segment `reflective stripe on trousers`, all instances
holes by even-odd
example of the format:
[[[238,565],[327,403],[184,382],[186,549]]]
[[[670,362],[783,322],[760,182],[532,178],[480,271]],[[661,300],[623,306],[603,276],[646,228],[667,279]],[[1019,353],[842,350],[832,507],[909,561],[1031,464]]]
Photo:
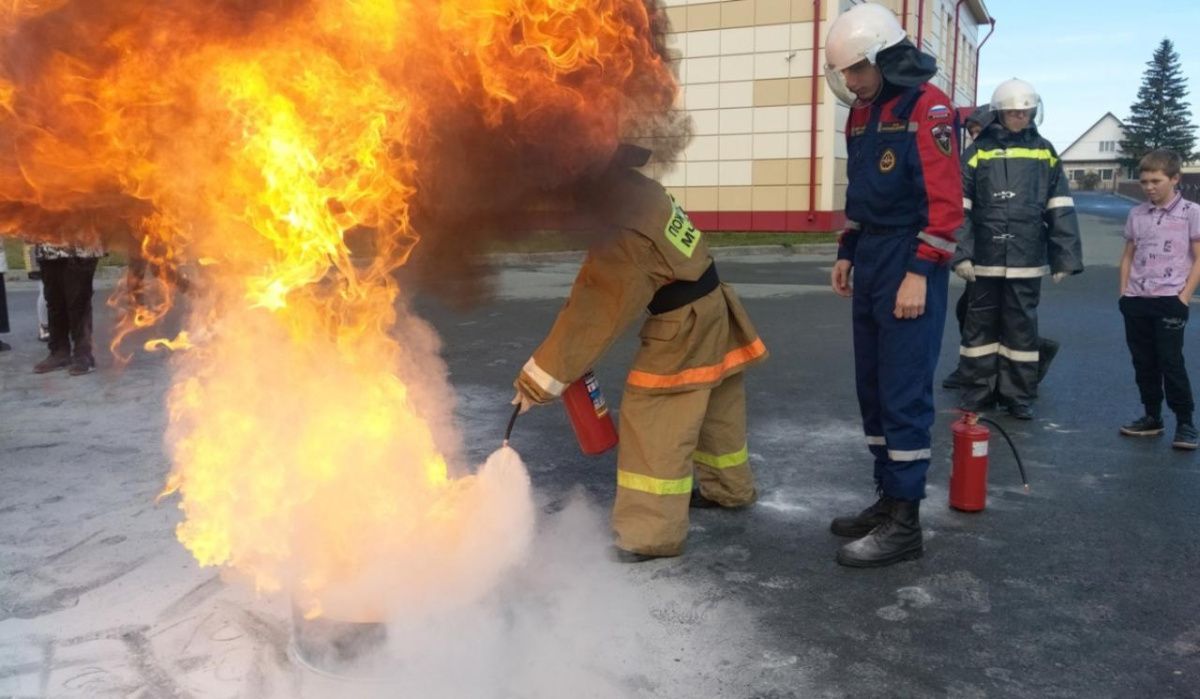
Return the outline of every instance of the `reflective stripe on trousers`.
[[[930,429],[934,421],[933,378],[942,338],[948,286],[948,266],[938,265],[926,279],[926,311],[916,319],[900,320],[893,315],[896,294],[911,258],[913,233],[861,235],[855,254],[852,310],[857,393],[868,445],[875,459],[875,480],[886,495],[912,501],[924,497],[925,477],[930,457]]]
[[[682,551],[687,532],[690,495],[695,477],[703,495],[727,507],[749,504],[756,496],[752,471],[749,466],[746,438],[744,378],[737,372],[713,387],[677,393],[653,394],[625,391],[620,408],[620,443],[618,449],[617,492],[612,515],[612,526],[617,535],[617,545],[626,550],[656,555],[676,555]]]
[[[1040,299],[1041,278],[1017,279],[979,278],[969,286],[966,313],[963,324],[959,366],[964,388],[964,398],[970,401],[986,401],[994,389],[1003,398],[1026,403],[1036,399],[1039,355],[1037,307]]]

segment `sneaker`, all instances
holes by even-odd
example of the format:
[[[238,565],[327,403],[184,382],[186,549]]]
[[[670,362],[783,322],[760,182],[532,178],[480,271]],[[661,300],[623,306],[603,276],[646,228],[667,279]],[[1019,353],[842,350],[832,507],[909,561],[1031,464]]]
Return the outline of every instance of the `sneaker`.
[[[1145,415],[1130,423],[1125,425],[1120,428],[1120,433],[1129,436],[1156,436],[1164,433],[1164,425],[1161,418]]]
[[[80,355],[72,358],[69,366],[68,373],[73,376],[83,375],[91,372],[95,367],[95,361],[93,356],[89,355]]]
[[[52,354],[34,366],[34,373],[41,374],[65,368],[72,364],[72,358],[66,354]]]
[[[1177,427],[1172,444],[1173,448],[1184,450],[1195,450],[1200,444],[1200,435],[1192,424],[1188,423],[1180,423]]]

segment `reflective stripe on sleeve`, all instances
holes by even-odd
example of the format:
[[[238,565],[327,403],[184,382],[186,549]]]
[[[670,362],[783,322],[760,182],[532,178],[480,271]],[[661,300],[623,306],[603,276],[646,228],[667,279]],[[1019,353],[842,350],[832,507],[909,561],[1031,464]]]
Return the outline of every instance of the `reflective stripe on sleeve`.
[[[752,343],[730,351],[723,357],[721,363],[687,369],[675,374],[666,375],[654,374],[632,369],[627,376],[627,385],[643,388],[669,388],[717,381],[729,371],[765,355],[766,349],[760,338],[756,338]]]
[[[557,380],[538,365],[531,356],[521,370],[526,374],[546,393],[555,397],[560,396],[567,385]]]
[[[899,462],[913,461],[931,458],[931,449],[925,448],[926,449],[908,450],[888,450],[888,458],[893,461],[901,461]]]
[[[1068,196],[1063,196],[1059,197],[1052,197],[1048,200],[1046,208],[1049,209],[1068,207],[1074,207],[1074,202],[1072,197]]]
[[[917,238],[930,246],[945,252],[953,253],[957,247],[955,241],[942,239],[922,231],[918,233]]]
[[[698,463],[714,468],[721,469],[747,464],[749,456],[748,451],[748,446],[743,446],[740,450],[731,453],[716,455],[699,451],[693,452],[693,460]]]
[[[1000,348],[1000,343],[990,343],[990,344],[974,347],[960,346],[959,352],[961,357],[977,358],[996,354]]]
[[[1030,351],[1024,351],[1011,349],[1001,344],[998,350],[1000,356],[1007,358],[1011,361],[1024,362],[1038,362],[1040,358],[1038,350]]]
[[[1045,265],[1038,267],[1016,267],[994,266],[982,266],[976,265],[974,269],[977,277],[986,277],[1016,279],[1038,278],[1049,273],[1049,266]]]
[[[693,486],[693,476],[676,479],[662,479],[640,474],[636,474],[622,470],[618,470],[617,475],[618,486],[631,490],[657,495],[672,495],[689,494]]]

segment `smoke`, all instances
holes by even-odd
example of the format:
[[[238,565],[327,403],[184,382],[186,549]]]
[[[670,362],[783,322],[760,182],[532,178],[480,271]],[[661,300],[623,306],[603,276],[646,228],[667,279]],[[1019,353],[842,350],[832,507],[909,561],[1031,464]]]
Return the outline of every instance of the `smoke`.
[[[541,521],[531,551],[486,595],[455,606],[444,605],[435,609],[408,609],[388,619],[385,642],[365,642],[359,662],[325,667],[331,676],[309,670],[299,670],[300,696],[315,699],[352,695],[366,699],[411,696],[548,699],[567,696],[600,699],[671,696],[714,696],[714,670],[732,687],[755,679],[733,667],[750,664],[761,649],[747,611],[729,599],[711,600],[703,589],[652,571],[655,563],[640,571],[606,559],[609,540],[603,513],[578,493],[562,509]],[[486,536],[498,539],[509,533],[501,530]],[[503,458],[517,458],[510,449]]]

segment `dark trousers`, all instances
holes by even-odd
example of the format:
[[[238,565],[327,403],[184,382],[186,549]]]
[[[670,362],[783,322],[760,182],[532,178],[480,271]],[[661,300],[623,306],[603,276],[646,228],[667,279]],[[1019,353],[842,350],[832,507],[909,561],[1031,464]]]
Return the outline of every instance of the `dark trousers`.
[[[970,287],[960,349],[960,367],[965,398],[975,402],[984,402],[995,392],[1002,402],[1031,403],[1037,396],[1039,352],[1037,308],[1040,298],[1041,278],[1017,279],[979,277]]]
[[[98,258],[65,258],[40,260],[49,320],[49,351],[56,355],[92,356],[92,309],[93,281],[98,262]]]
[[[1119,306],[1124,318],[1126,339],[1131,355],[1140,396],[1148,415],[1159,416],[1164,395],[1168,406],[1180,419],[1190,422],[1194,407],[1193,397],[1183,355],[1183,344],[1189,309],[1176,296],[1159,297],[1121,297]]]
[[[926,277],[926,305],[924,314],[914,319],[897,319],[894,315],[896,296],[912,256],[913,233],[862,233],[855,252],[852,312],[857,393],[868,447],[875,459],[874,476],[877,485],[886,496],[909,501],[922,500],[931,456],[931,427],[934,421],[933,378],[941,344],[947,304],[948,266],[938,266]]]

